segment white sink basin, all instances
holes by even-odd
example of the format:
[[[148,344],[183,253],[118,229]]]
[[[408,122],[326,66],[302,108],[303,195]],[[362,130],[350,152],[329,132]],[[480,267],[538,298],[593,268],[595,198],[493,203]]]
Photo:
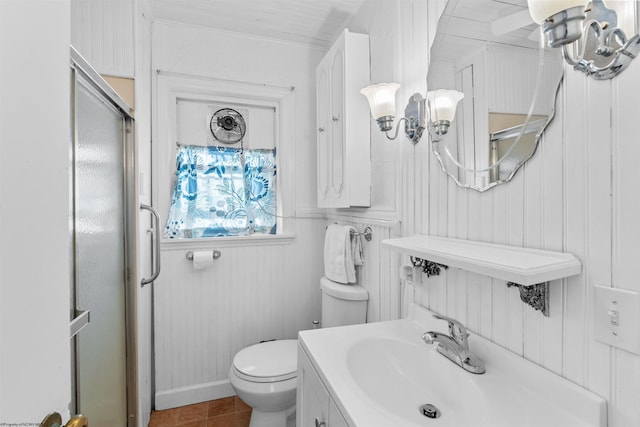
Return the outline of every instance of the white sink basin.
[[[395,412],[410,422],[425,423],[429,420],[417,410],[425,403],[433,404],[441,413],[442,420],[437,425],[449,425],[472,426],[478,418],[486,418],[487,401],[472,380],[473,375],[461,369],[414,369],[421,366],[439,366],[443,361],[452,364],[428,345],[386,337],[365,339],[354,343],[347,352],[347,366],[351,377],[365,395],[379,407],[391,412]]]
[[[482,338],[473,336],[469,338],[470,349],[484,360],[487,373],[478,375],[467,372],[437,352],[434,345],[425,344],[420,335],[427,330],[447,331],[447,323],[432,318],[431,313],[419,306],[413,306],[409,319],[363,325],[300,332],[300,344],[309,357],[348,423],[352,427],[408,427],[413,426],[490,427],[606,427],[606,403],[604,399]],[[437,419],[426,418],[419,409],[424,403],[433,405],[440,411]]]

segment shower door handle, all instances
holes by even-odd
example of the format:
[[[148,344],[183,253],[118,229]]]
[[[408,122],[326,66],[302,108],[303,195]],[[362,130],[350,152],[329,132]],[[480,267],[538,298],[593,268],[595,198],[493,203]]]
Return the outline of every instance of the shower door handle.
[[[156,280],[160,273],[161,266],[160,259],[160,241],[159,232],[160,228],[159,215],[157,211],[152,206],[144,204],[140,204],[140,208],[144,210],[148,210],[154,218],[154,225],[152,231],[153,246],[152,263],[154,265],[152,277],[148,278],[142,278],[141,282],[141,286],[151,283]]]

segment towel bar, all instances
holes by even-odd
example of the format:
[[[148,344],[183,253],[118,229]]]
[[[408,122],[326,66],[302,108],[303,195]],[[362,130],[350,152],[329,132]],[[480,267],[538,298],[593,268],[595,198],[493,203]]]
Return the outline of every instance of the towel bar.
[[[355,235],[364,236],[365,240],[367,241],[371,241],[372,239],[372,229],[370,226],[366,226],[363,232],[359,232],[351,230],[350,235]],[[329,226],[325,227],[328,228],[328,227]]]
[[[363,235],[366,241],[371,241],[372,239],[372,228],[368,226],[362,231],[364,232],[353,232],[352,230],[351,234],[356,235]]]

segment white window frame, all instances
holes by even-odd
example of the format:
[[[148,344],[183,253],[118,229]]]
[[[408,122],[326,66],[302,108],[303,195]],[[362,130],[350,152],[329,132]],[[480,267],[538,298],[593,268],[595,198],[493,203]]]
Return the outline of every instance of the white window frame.
[[[153,197],[154,205],[159,211],[162,229],[160,234],[162,247],[182,246],[186,249],[210,248],[214,243],[216,247],[285,244],[292,242],[295,236],[294,223],[290,218],[294,216],[295,179],[294,114],[294,93],[293,88],[232,81],[205,77],[182,75],[159,71],[156,80],[154,123],[152,134]],[[282,217],[277,219],[277,235],[258,234],[245,236],[211,237],[188,239],[168,239],[163,236],[172,197],[177,143],[177,100],[191,100],[203,102],[257,105],[271,107],[275,109],[275,139],[277,174],[277,214]]]

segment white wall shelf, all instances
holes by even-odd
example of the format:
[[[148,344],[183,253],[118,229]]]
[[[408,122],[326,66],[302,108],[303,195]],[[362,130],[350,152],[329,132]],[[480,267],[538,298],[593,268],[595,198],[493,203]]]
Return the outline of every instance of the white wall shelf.
[[[425,235],[416,235],[409,237],[387,239],[382,242],[382,246],[394,251],[428,260],[437,263],[496,278],[524,286],[530,286],[579,274],[581,270],[581,262],[572,254],[511,246]]]

